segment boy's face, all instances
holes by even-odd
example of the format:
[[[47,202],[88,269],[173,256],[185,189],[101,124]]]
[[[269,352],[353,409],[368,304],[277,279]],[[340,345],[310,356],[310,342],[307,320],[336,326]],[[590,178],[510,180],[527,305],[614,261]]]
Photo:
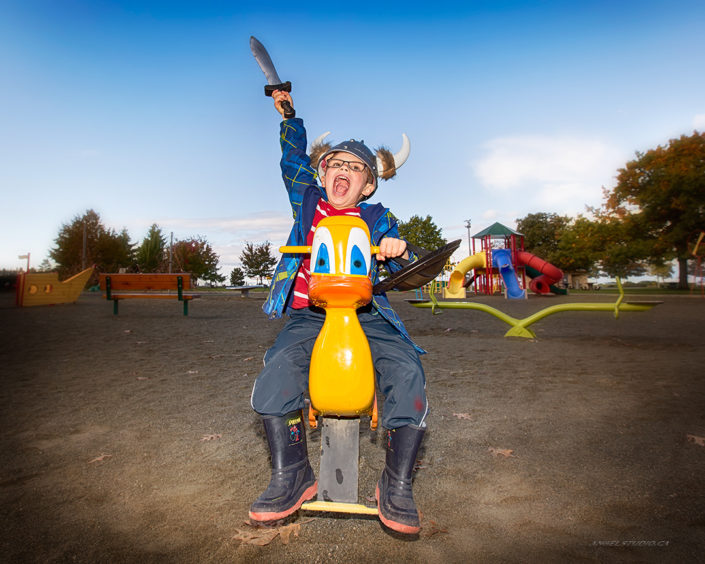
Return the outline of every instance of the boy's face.
[[[336,168],[327,163],[343,160],[350,163],[359,163],[364,164],[357,156],[344,152],[336,152],[327,156],[324,174],[321,179],[321,184],[324,188],[328,197],[328,201],[335,209],[343,209],[357,206],[363,197],[371,194],[374,190],[374,185],[368,181],[370,177],[369,169],[365,166],[360,172],[353,170],[349,167],[356,165],[343,164]]]

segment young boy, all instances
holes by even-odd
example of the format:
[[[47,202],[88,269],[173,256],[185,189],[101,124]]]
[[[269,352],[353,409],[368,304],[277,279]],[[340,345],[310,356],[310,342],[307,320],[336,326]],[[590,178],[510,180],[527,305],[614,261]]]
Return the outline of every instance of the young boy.
[[[308,387],[308,376],[311,351],[325,318],[325,312],[313,306],[309,300],[310,256],[298,254],[283,255],[275,272],[264,310],[271,318],[288,314],[289,319],[264,358],[264,367],[254,383],[251,399],[252,408],[262,416],[271,454],[272,468],[270,485],[250,507],[250,519],[258,521],[273,521],[291,514],[317,493],[317,482],[308,460],[302,411]],[[294,224],[286,245],[311,245],[316,225],[322,217],[342,214],[359,216],[368,224],[373,244],[381,248],[372,261],[372,284],[378,281],[377,261],[385,261],[392,272],[402,268],[392,259],[399,257],[413,260],[404,240],[399,237],[395,217],[381,204],[370,205],[363,202],[376,191],[378,178],[390,178],[406,158],[381,149],[376,157],[363,142],[348,140],[334,147],[315,147],[321,155],[312,159],[306,153],[306,133],[301,119],[291,118],[281,122],[282,172],[293,210]],[[424,434],[427,409],[424,372],[419,357],[424,351],[413,343],[385,295],[375,295],[369,305],[358,310],[358,317],[369,342],[375,369],[377,387],[383,396],[382,425],[387,431],[386,464],[376,490],[380,518],[385,525],[401,533],[415,534],[421,529],[411,487],[412,473],[417,453]],[[288,93],[277,91],[273,96],[276,110],[283,116],[282,101],[293,101]],[[321,185],[316,184],[317,170]]]

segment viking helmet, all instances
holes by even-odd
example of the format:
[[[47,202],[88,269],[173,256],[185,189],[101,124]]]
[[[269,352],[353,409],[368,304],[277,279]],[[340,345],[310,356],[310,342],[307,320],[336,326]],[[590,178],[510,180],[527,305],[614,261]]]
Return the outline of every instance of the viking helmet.
[[[319,177],[325,174],[321,164],[328,155],[337,152],[346,152],[354,155],[361,159],[368,167],[372,173],[376,191],[378,178],[385,180],[393,178],[396,174],[396,170],[402,166],[408,158],[410,150],[409,140],[406,134],[402,134],[402,147],[396,154],[392,154],[388,149],[381,147],[376,150],[376,155],[365,145],[364,141],[358,141],[351,139],[333,146],[323,141],[331,132],[327,132],[314,140],[311,146],[311,166],[318,171]]]

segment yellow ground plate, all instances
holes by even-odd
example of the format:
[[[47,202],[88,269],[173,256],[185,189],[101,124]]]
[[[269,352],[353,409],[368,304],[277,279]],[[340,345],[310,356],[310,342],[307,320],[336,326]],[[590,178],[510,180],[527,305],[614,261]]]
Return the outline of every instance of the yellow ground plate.
[[[342,502],[320,501],[302,503],[301,509],[312,511],[321,511],[343,513],[348,513],[374,515],[378,515],[378,511],[376,507],[368,507],[361,504]]]

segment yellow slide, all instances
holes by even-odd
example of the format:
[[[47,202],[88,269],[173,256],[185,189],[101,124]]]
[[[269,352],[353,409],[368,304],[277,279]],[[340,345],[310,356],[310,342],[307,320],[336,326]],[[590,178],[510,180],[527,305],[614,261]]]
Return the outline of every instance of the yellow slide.
[[[444,298],[466,298],[465,288],[463,286],[466,274],[469,270],[479,268],[486,268],[486,253],[481,251],[464,259],[459,263],[451,274],[448,284],[444,292]]]

